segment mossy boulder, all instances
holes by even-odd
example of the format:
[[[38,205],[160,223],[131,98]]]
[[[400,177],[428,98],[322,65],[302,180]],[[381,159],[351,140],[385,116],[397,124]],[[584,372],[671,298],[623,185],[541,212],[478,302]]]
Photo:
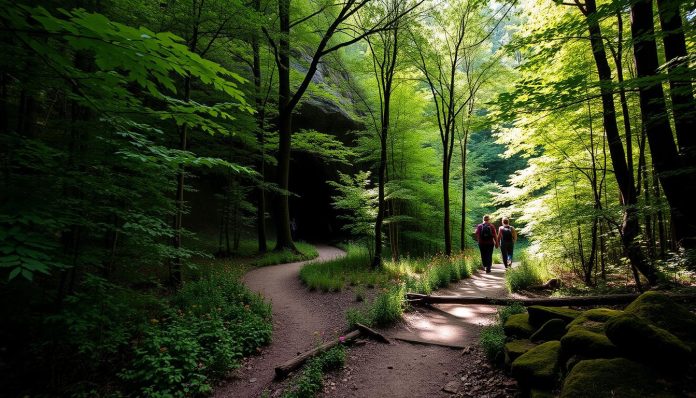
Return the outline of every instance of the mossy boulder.
[[[514,340],[505,344],[504,349],[505,361],[506,367],[510,367],[513,361],[517,359],[517,358],[536,346],[537,345],[533,343],[527,339],[522,339],[518,340]]]
[[[671,333],[690,346],[693,352],[696,353],[696,314],[691,313],[687,308],[677,303],[668,296],[662,293],[651,291],[643,294],[626,307],[625,312],[631,314],[638,316]]]
[[[543,324],[535,333],[531,335],[530,340],[533,342],[543,342],[547,341],[558,340],[566,333],[565,323],[563,320],[555,318],[557,319],[552,319]]]
[[[506,336],[510,337],[527,338],[534,333],[535,329],[529,322],[529,316],[526,312],[521,314],[516,314],[509,316],[503,326]]]
[[[585,358],[614,358],[619,356],[619,350],[607,337],[604,333],[587,329],[581,326],[573,326],[560,340],[564,358],[569,358],[574,355],[578,355]]]
[[[559,365],[560,341],[549,341],[531,349],[513,361],[511,368],[511,373],[518,381],[522,386],[527,387],[545,389],[553,389],[559,377]]]
[[[625,314],[611,319],[606,322],[605,328],[606,336],[618,347],[626,357],[650,364],[659,369],[678,369],[683,367],[689,360],[691,349],[674,335],[663,329],[653,325],[635,315]]]
[[[529,316],[529,323],[535,327],[540,327],[551,319],[561,319],[566,325],[579,316],[581,312],[579,311],[563,307],[531,306],[527,308]]]
[[[602,308],[598,308],[592,309],[583,312],[576,318],[566,326],[567,330],[575,326],[580,326],[593,331],[599,332],[603,331],[605,322],[614,317],[624,314],[624,311]]]
[[[678,396],[670,391],[666,386],[658,383],[655,374],[645,365],[623,358],[597,359],[581,361],[572,369],[566,378],[560,396],[562,398],[615,398],[654,397],[670,398]]]

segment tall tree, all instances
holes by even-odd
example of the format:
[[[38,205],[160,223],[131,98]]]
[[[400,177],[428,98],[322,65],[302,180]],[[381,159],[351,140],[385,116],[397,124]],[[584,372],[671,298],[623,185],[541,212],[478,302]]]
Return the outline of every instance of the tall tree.
[[[640,232],[640,226],[637,205],[637,194],[633,176],[629,169],[626,158],[626,153],[619,132],[613,93],[613,85],[611,68],[608,62],[598,14],[595,0],[585,0],[584,2],[566,3],[576,6],[585,17],[593,56],[600,81],[600,93],[603,110],[603,123],[615,177],[617,181],[625,214],[621,226],[621,235],[624,250],[633,267],[637,268],[648,280],[651,285],[657,282],[657,272],[653,265],[647,261],[636,239]]]
[[[389,30],[382,31],[366,38],[372,59],[374,76],[376,80],[379,99],[379,122],[375,124],[380,144],[380,153],[377,182],[378,190],[378,198],[377,213],[375,223],[375,249],[372,264],[374,268],[382,265],[383,234],[382,230],[386,212],[385,191],[387,162],[388,138],[390,127],[392,94],[395,84],[394,80],[397,70],[397,60],[399,52],[401,29],[400,21],[396,21]],[[380,19],[386,14],[396,15],[403,11],[406,4],[400,0],[383,0],[377,7],[373,7],[365,18],[369,20]]]
[[[289,249],[295,251],[296,249],[291,236],[289,203],[288,198],[292,128],[292,114],[307,90],[318,69],[321,60],[326,56],[340,49],[360,41],[373,34],[390,29],[400,19],[415,8],[420,2],[405,8],[401,8],[395,13],[386,14],[366,27],[360,27],[355,24],[355,15],[370,3],[370,0],[348,0],[342,3],[334,4],[328,3],[321,6],[317,11],[300,17],[291,24],[291,0],[278,0],[279,20],[278,43],[266,29],[265,33],[271,45],[275,49],[279,80],[278,106],[279,110],[278,123],[279,140],[278,159],[278,188],[282,191],[278,198],[276,223],[276,250]],[[327,26],[317,32],[321,38],[312,54],[306,71],[295,91],[291,91],[290,70],[291,44],[290,40],[292,27],[310,20],[320,15],[332,15]],[[352,35],[348,32],[359,32]]]
[[[428,20],[428,27],[424,27],[425,31],[417,34],[412,30],[413,56],[415,67],[420,71],[432,97],[442,148],[443,217],[444,239],[444,252],[449,256],[452,252],[452,232],[450,202],[450,188],[451,166],[456,138],[456,132],[461,113],[472,100],[486,74],[482,73],[475,74],[474,81],[467,82],[461,71],[469,53],[492,35],[494,31],[511,10],[512,5],[503,5],[491,15],[486,14],[487,5],[476,1],[465,1],[452,3],[442,10],[433,11]],[[482,21],[487,21],[488,30],[476,29]],[[483,70],[491,68],[489,63]]]
[[[689,156],[696,148],[690,145],[692,138],[677,136],[680,149],[674,139],[667,112],[662,82],[658,75],[659,64],[654,30],[652,2],[648,0],[640,0],[631,3],[631,29],[633,41],[634,59],[638,78],[643,80],[639,86],[641,116],[647,136],[655,168],[670,206],[677,237],[684,246],[693,246],[696,229],[696,209],[691,202],[689,193],[695,181],[696,170],[693,157]],[[679,113],[685,111],[674,106],[675,119],[679,118]],[[693,131],[682,133],[693,137]]]

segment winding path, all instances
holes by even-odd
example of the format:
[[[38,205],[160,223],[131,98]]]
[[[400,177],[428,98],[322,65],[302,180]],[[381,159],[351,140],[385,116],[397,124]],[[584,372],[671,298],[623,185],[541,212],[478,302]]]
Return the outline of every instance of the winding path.
[[[470,376],[490,378],[486,363],[480,354],[463,357],[460,349],[451,349],[468,345],[476,350],[481,325],[491,321],[495,306],[470,306],[440,305],[431,309],[417,309],[405,315],[404,320],[399,326],[383,331],[388,336],[399,339],[388,345],[367,341],[349,350],[346,368],[329,376],[322,397],[453,397],[451,393],[441,391],[444,385]],[[338,335],[345,326],[345,309],[357,305],[353,293],[347,289],[338,293],[309,292],[299,279],[298,274],[305,261],[253,269],[242,278],[246,285],[272,302],[274,331],[272,343],[261,351],[260,355],[249,358],[233,377],[215,390],[214,397],[255,398],[268,391],[270,397],[278,397],[283,385],[273,381],[275,366],[322,341]],[[478,274],[437,293],[500,296],[507,294],[504,287],[504,268],[498,263],[491,274]],[[327,260],[344,255],[344,251],[325,245],[316,245],[320,260]],[[498,391],[495,396],[510,396],[497,385]],[[414,344],[405,341],[429,343]]]
[[[273,390],[274,367],[296,355],[298,351],[303,351],[313,346],[322,336],[338,334],[345,325],[344,312],[352,298],[350,292],[334,294],[311,292],[301,283],[298,276],[300,268],[309,261],[305,261],[258,268],[247,273],[242,280],[248,288],[261,294],[272,303],[273,325],[274,330],[271,344],[263,349],[259,355],[249,358],[242,368],[236,372],[233,378],[215,390],[214,397],[252,398],[260,396],[265,389]],[[343,251],[334,247],[323,245],[315,245],[319,254],[318,260],[324,261],[345,255]]]

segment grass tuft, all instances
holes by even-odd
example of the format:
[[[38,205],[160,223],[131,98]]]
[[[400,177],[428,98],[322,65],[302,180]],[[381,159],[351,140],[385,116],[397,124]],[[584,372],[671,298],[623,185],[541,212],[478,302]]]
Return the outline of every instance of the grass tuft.
[[[520,264],[516,267],[507,270],[505,277],[506,281],[506,286],[509,292],[515,292],[526,289],[532,286],[543,284],[546,273],[542,268],[541,264],[530,261],[528,257],[522,254],[519,259]]]

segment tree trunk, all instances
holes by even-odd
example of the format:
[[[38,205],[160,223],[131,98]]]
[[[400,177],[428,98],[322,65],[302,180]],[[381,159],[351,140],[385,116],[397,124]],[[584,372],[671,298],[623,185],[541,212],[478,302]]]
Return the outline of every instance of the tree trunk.
[[[449,187],[449,176],[450,168],[448,162],[443,162],[443,175],[442,179],[443,183],[443,201],[444,223],[444,242],[445,244],[444,253],[448,256],[452,254],[451,220],[450,210]]]
[[[687,50],[681,14],[679,6],[681,2],[674,0],[657,0],[659,18],[661,25],[665,56],[665,60],[668,64],[668,71],[670,92],[677,140],[680,148],[680,152],[691,158],[696,156],[692,151],[696,150],[696,124],[694,118],[694,112],[696,108],[689,72],[688,61],[684,60],[687,55]]]
[[[603,123],[608,142],[609,150],[615,177],[617,181],[622,198],[624,209],[624,218],[621,228],[622,242],[624,251],[633,266],[637,268],[648,280],[652,284],[657,283],[657,274],[653,265],[647,262],[635,239],[640,231],[636,209],[636,193],[633,178],[627,166],[624,149],[618,129],[612,87],[611,71],[607,59],[598,19],[595,0],[586,0],[584,11],[586,18],[594,57],[600,81],[600,91],[603,107]]]
[[[675,228],[676,238],[682,246],[691,246],[694,242],[694,231],[696,227],[696,207],[693,206],[690,192],[695,181],[693,169],[685,175],[682,168],[694,166],[680,154],[674,141],[665,103],[664,93],[660,80],[648,80],[656,75],[659,64],[654,33],[652,1],[648,0],[639,0],[631,3],[632,32],[635,64],[638,78],[648,78],[647,82],[639,86],[640,105],[642,120],[646,129],[654,166],[658,174],[666,198],[670,205],[671,218]],[[688,133],[693,135],[693,130]]]
[[[292,109],[290,105],[291,94],[290,87],[290,45],[289,41],[290,27],[290,0],[279,0],[278,4],[279,8],[280,35],[278,52],[279,68],[278,74],[279,78],[279,125],[278,178],[278,187],[282,192],[277,197],[276,233],[277,237],[275,250],[280,251],[288,249],[292,251],[297,251],[292,238],[290,226],[290,217],[288,192],[289,188],[289,171],[290,165]]]
[[[261,254],[267,251],[267,239],[265,218],[266,210],[266,206],[265,189],[263,185],[265,182],[265,140],[264,136],[265,122],[265,106],[262,97],[261,68],[260,58],[259,35],[258,31],[255,31],[252,38],[253,66],[252,64],[255,93],[256,117],[258,131],[257,132],[257,140],[260,150],[260,159],[258,163],[258,170],[261,179],[261,183],[257,189],[257,230],[258,250]],[[260,0],[254,0],[254,8],[259,13],[261,9]]]
[[[374,256],[372,262],[372,268],[380,267],[382,263],[382,228],[385,211],[385,187],[386,177],[385,179],[387,160],[387,137],[389,125],[389,97],[385,92],[384,105],[384,113],[382,117],[382,123],[380,137],[380,157],[378,177],[378,211],[375,223],[375,247]]]

